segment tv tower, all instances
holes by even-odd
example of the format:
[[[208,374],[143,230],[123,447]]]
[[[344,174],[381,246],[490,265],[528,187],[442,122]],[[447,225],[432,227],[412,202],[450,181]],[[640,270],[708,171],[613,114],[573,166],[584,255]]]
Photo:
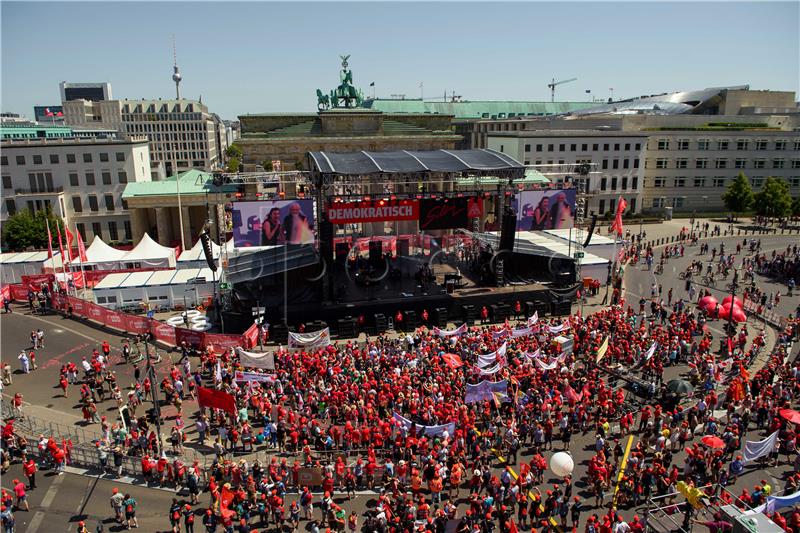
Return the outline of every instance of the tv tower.
[[[175,38],[174,33],[172,37],[173,43],[173,65],[174,71],[171,79],[175,82],[176,90],[176,99],[180,100],[180,92],[179,85],[182,79],[177,62],[176,55]]]

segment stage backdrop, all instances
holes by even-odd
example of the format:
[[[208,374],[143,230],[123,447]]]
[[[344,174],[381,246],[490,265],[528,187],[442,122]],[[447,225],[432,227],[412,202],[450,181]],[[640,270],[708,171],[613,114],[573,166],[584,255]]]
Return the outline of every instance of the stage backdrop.
[[[233,203],[232,213],[234,230],[233,235],[235,247],[246,247],[291,244],[314,244],[314,221],[313,200],[305,199],[303,200],[268,201],[245,201]]]
[[[451,198],[447,199],[425,199],[420,201],[419,229],[422,231],[429,230],[449,229],[458,228],[467,228],[469,223],[468,214],[468,198]]]
[[[574,223],[576,200],[576,189],[571,189],[557,190],[524,191],[517,194],[514,203],[515,210],[517,214],[517,231],[560,229],[573,227]]]

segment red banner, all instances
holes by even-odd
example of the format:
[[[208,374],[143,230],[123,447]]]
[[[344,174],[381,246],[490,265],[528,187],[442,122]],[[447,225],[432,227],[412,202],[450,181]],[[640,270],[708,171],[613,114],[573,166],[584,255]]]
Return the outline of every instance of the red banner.
[[[259,328],[255,323],[242,334],[243,347],[247,349],[251,349],[257,345],[258,341],[259,332]]]
[[[198,387],[198,402],[201,407],[205,407],[221,409],[232,415],[236,415],[236,408],[233,396],[222,391],[203,387]]]
[[[30,290],[28,286],[20,284],[14,284],[9,286],[12,301],[13,300],[22,301],[26,301]]]
[[[220,353],[230,348],[244,345],[243,344],[243,335],[214,334],[204,333],[204,347],[210,347],[216,353]]]
[[[72,306],[73,310],[73,314],[77,316],[86,317],[88,312],[88,302],[75,297],[68,297],[68,301]]]
[[[134,315],[125,315],[125,329],[130,333],[139,334],[143,334],[149,332],[148,318]]]
[[[65,310],[67,307],[67,302],[68,300],[66,295],[59,293],[55,293],[51,295],[52,302],[55,309]]]
[[[205,334],[202,332],[180,327],[174,328],[176,346],[181,345],[184,341],[188,347],[192,347],[198,349],[203,349],[204,347]]]
[[[395,220],[400,221],[413,221],[419,219],[419,202],[415,200],[376,200],[372,201],[352,202],[335,202],[328,204],[327,213],[329,221],[333,224],[363,223]]]
[[[105,311],[105,325],[111,328],[122,331],[127,331],[127,324],[126,315],[122,313],[113,310],[107,309]]]
[[[3,285],[5,286],[0,287],[0,297],[3,300],[7,299],[11,300],[11,291],[9,286],[7,285]]]
[[[94,303],[86,302],[87,312],[87,317],[92,320],[101,324],[105,324],[105,319],[107,310],[103,307]]]
[[[156,340],[166,344],[176,346],[176,339],[175,328],[168,324],[162,323],[154,319],[149,319],[150,332]]]
[[[41,290],[42,285],[49,285],[55,280],[55,276],[52,274],[40,274],[36,275],[21,275],[21,284],[29,286],[33,290],[37,291]]]

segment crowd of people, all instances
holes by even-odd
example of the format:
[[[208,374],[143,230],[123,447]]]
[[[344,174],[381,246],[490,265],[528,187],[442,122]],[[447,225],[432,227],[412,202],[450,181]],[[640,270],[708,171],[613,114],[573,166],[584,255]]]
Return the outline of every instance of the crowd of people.
[[[665,505],[685,510],[688,505],[676,493],[680,483],[701,489],[710,503],[757,507],[769,494],[763,484],[734,496],[727,489],[746,469],[737,453],[748,434],[779,432],[775,450],[759,461],[790,461],[794,473],[800,473],[795,426],[778,414],[800,395],[800,364],[787,359],[792,341],[798,337],[798,321],[789,322],[761,370],[751,372],[751,365],[766,347],[765,335],[741,326],[727,343],[716,349],[705,312],[691,305],[701,293],[678,299],[655,284],[650,300],[641,299],[637,309],[617,294],[612,305],[593,314],[470,327],[456,333],[423,327],[394,338],[382,334],[361,344],[350,340],[311,350],[275,352],[273,371],[244,369],[235,350],[195,353],[185,345],[163,377],[137,370],[131,385],[117,383],[113,364],[125,362],[131,346],[122,347],[123,360],[114,362],[107,342],[77,364],[65,363],[58,383],[66,397],[71,386],[78,387],[85,421],[99,424],[103,436],[95,443],[104,468],[121,476],[123,456],[135,456],[149,483],[181,487],[189,493],[189,502],[175,500],[167,511],[173,531],[193,531],[195,518],[209,531],[295,530],[307,519],[311,531],[444,532],[452,520],[458,532],[550,531],[582,525],[588,533],[644,531],[644,518],[633,511],[649,498],[667,496]],[[574,438],[591,442],[591,458],[570,475],[554,476],[546,459],[555,451],[574,449]],[[61,470],[69,460],[70,444],[41,437],[37,465]],[[184,412],[184,401],[195,401],[202,386],[231,396],[235,409],[206,408]],[[135,499],[112,494],[116,519],[128,527],[136,527]],[[31,454],[12,428],[3,432],[3,453],[13,452],[27,465]],[[127,407],[129,421],[111,423],[96,413],[103,401]],[[152,411],[141,412],[156,386],[162,401],[161,431],[168,439],[161,444]],[[664,374],[680,364],[694,392],[671,391]],[[347,504],[359,489],[376,492],[363,516]],[[634,245],[623,254],[627,263],[654,261],[653,250]],[[789,531],[799,531],[800,516],[771,513]],[[185,446],[213,456],[210,465],[186,459]],[[662,252],[661,262],[684,254],[684,239]],[[475,398],[469,393],[487,382],[501,386]],[[246,382],[234,378],[243,369],[258,377]],[[723,446],[707,446],[700,437],[718,437]],[[626,455],[624,442],[632,435],[634,444]],[[268,461],[261,461],[254,451],[267,452]],[[202,494],[209,494],[208,506],[201,504]]]

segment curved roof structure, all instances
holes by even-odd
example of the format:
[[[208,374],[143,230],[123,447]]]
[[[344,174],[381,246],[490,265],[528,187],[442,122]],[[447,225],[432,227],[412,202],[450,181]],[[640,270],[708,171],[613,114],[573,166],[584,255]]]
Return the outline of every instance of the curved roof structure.
[[[486,149],[470,150],[393,151],[383,152],[368,152],[364,151],[344,153],[324,152],[309,152],[309,156],[317,171],[323,174],[357,175],[395,173],[438,172],[485,172],[509,170],[525,171],[522,164],[506,154]]]

